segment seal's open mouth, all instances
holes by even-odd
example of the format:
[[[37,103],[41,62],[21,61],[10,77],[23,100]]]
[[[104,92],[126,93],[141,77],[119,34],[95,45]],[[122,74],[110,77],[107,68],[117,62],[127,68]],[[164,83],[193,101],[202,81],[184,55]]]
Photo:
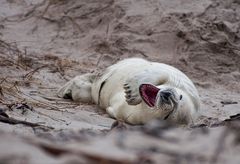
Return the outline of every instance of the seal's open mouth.
[[[141,86],[140,84],[139,91],[142,98],[149,107],[154,107],[155,103],[156,97],[160,89],[154,86],[155,85],[147,84],[142,84]]]

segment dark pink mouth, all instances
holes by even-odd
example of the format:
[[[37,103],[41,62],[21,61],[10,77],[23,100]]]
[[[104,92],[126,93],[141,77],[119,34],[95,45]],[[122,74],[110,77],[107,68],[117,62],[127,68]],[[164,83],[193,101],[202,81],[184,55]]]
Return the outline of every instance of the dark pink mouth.
[[[142,98],[149,107],[154,107],[157,94],[158,93],[160,89],[153,85],[149,84],[141,84],[139,88],[139,91]]]

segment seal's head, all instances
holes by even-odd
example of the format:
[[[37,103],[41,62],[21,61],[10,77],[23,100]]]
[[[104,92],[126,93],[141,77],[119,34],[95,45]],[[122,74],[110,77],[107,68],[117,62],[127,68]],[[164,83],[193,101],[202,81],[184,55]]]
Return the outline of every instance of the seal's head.
[[[171,87],[157,87],[151,84],[143,84],[139,87],[139,91],[141,96],[144,101],[149,107],[157,110],[161,110],[170,112],[170,114],[178,108],[179,101],[182,99],[182,95],[178,93],[176,89]]]

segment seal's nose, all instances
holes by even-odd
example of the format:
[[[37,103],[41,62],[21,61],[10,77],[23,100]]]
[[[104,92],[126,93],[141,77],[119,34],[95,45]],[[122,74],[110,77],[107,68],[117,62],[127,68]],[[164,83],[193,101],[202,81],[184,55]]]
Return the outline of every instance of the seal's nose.
[[[162,98],[164,101],[168,101],[170,96],[173,94],[169,91],[165,90],[166,91],[161,91],[160,94]]]

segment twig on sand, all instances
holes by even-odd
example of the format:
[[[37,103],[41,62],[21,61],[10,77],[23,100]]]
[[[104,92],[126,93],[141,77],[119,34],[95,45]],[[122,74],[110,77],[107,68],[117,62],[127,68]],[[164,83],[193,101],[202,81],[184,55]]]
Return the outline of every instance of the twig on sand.
[[[25,121],[17,120],[13,118],[7,117],[0,115],[0,122],[2,122],[12,124],[22,124],[33,127],[40,126],[42,126],[38,124]]]
[[[35,106],[39,106],[43,107],[47,110],[52,110],[62,112],[73,113],[66,110],[60,110],[62,109],[57,105],[59,104],[55,99],[54,103],[55,101],[54,105],[53,103],[45,102],[33,97],[26,93],[25,93],[18,88],[16,83],[13,83],[7,80],[7,78],[5,78],[0,81],[0,94],[3,95],[6,93],[7,95],[11,95],[13,97],[17,98],[18,102],[20,101],[21,102],[26,101],[30,103],[30,104],[34,104]],[[10,102],[6,102],[2,99],[0,99],[0,103],[1,103],[7,106],[13,104]],[[28,77],[31,76],[33,75],[31,74],[38,70],[35,69],[32,73],[31,71]],[[4,82],[6,82],[7,86],[2,84]],[[76,106],[79,104],[73,104]],[[39,67],[39,69],[41,68],[43,67]],[[22,96],[24,95],[25,97]],[[65,109],[65,107],[63,108]]]
[[[102,54],[101,54],[97,62],[96,67],[98,67],[104,55]]]
[[[0,117],[0,122],[2,122],[15,125],[16,124],[21,124],[32,127],[46,127],[50,129],[55,129],[52,127],[41,125],[37,123],[33,123],[25,121],[19,120],[12,118],[7,115],[7,118],[6,115],[1,114]]]
[[[53,110],[63,112],[62,110],[59,110],[59,108],[55,106],[41,101],[34,98],[29,95],[28,95],[23,92],[21,92],[22,94],[30,98],[40,104],[46,107],[49,107],[48,111],[49,110]]]
[[[84,18],[94,13],[95,14],[97,14],[105,10],[110,7],[114,4],[114,0],[111,0],[107,5],[101,8],[96,8],[96,9],[83,14],[79,16],[75,17],[76,19],[80,18]]]
[[[31,71],[24,75],[24,79],[25,78],[28,80],[32,77],[34,73],[35,73],[41,69],[46,67],[49,65],[44,65],[42,66],[41,66]]]
[[[230,100],[224,100],[220,102],[222,103],[220,104],[227,105],[234,104],[238,104],[238,102]]]

